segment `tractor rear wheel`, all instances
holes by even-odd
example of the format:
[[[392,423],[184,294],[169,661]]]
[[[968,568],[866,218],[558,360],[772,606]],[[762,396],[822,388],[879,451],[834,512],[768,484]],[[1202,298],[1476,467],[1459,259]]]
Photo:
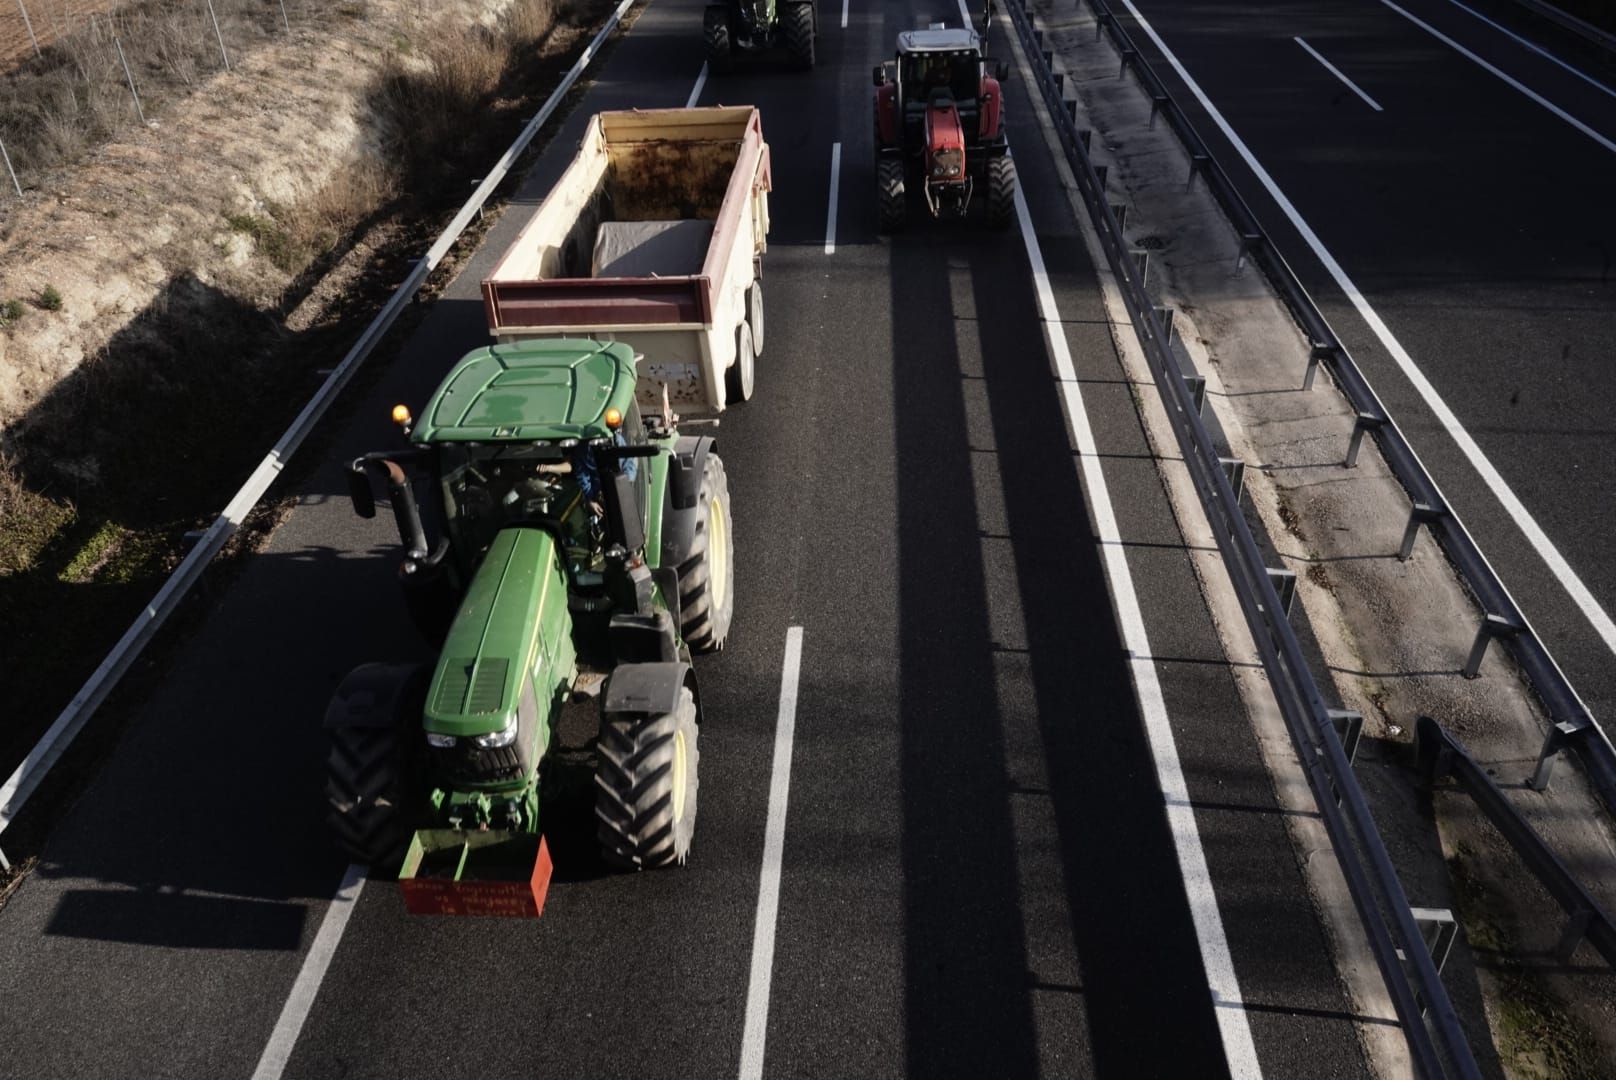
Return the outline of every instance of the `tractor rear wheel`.
[[[705,9],[703,22],[704,38],[708,70],[713,74],[728,74],[733,68],[733,57],[728,8],[724,5],[711,5]]]
[[[906,200],[904,167],[901,160],[890,158],[880,158],[877,163],[879,222],[881,232],[896,232],[903,228],[906,215]]]
[[[995,229],[1006,229],[1016,217],[1015,198],[1017,179],[1013,159],[1006,155],[990,159],[987,165],[988,193],[987,206],[987,218],[989,226]]]
[[[754,358],[764,352],[765,330],[765,319],[763,289],[760,280],[755,280],[746,293],[746,320],[751,329]]]
[[[736,353],[735,362],[726,371],[726,398],[729,403],[748,401],[753,396],[755,385],[755,362],[757,350],[754,335],[750,324],[743,320],[737,329]]]
[[[679,619],[681,637],[694,653],[720,651],[727,639],[734,608],[733,552],[734,544],[727,478],[723,463],[716,453],[710,452],[706,455],[698,496],[697,518],[690,549],[676,564],[680,608]]]
[[[603,860],[617,869],[635,871],[685,863],[690,850],[697,811],[699,749],[695,702],[690,687],[683,687],[675,711],[659,715],[609,714],[604,717],[597,745],[597,835]]]
[[[785,43],[794,65],[800,69],[811,69],[815,63],[815,13],[813,3],[794,2],[786,5],[782,17]]]
[[[328,823],[339,846],[360,862],[378,866],[400,859],[411,831],[407,809],[418,762],[410,736],[420,721],[430,672],[422,666],[368,664],[354,670],[340,684],[326,713],[331,745],[328,763]]]

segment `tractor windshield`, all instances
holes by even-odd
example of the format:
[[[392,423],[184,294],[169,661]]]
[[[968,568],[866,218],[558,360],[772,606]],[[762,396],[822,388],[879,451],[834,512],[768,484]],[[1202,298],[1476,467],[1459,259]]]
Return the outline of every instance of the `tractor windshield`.
[[[978,71],[979,55],[971,50],[908,53],[903,57],[900,77],[904,87],[905,96],[913,100],[927,100],[935,89],[947,88],[957,102],[976,98],[978,91]]]
[[[635,457],[604,465],[596,448],[584,443],[568,446],[514,443],[446,443],[439,446],[439,467],[445,518],[450,539],[465,569],[475,565],[501,529],[521,523],[549,528],[558,535],[566,554],[569,569],[574,576],[600,572],[606,524],[600,489],[602,469],[618,468],[640,484],[642,506],[645,486],[644,468]],[[645,441],[637,406],[632,404],[615,441],[620,445]]]

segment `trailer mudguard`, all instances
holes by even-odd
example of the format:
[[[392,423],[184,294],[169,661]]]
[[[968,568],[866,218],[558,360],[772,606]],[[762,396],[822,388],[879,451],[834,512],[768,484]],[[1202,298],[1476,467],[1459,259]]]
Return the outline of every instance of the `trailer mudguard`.
[[[881,147],[893,146],[898,140],[897,126],[896,85],[890,82],[877,87],[875,95],[875,123],[877,144]]]
[[[622,713],[657,715],[673,712],[679,707],[680,691],[688,685],[695,691],[694,671],[689,663],[667,662],[622,664],[612,671],[604,692],[602,708],[605,714]]]
[[[684,560],[692,545],[699,516],[698,498],[707,456],[716,446],[716,439],[710,436],[683,436],[676,440],[669,465],[660,532],[661,546],[659,567],[676,567]]]
[[[980,104],[978,138],[984,142],[999,139],[1002,114],[1002,91],[998,80],[990,76],[982,78],[979,96]]]

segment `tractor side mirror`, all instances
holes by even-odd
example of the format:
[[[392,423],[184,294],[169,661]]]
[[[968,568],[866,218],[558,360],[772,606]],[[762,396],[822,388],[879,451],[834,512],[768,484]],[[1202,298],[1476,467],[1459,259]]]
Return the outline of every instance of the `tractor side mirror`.
[[[877,88],[886,85],[887,79],[886,73],[884,65],[876,65],[873,70],[873,83]]]
[[[376,513],[376,502],[370,480],[365,471],[363,459],[351,463],[346,471],[349,485],[349,492],[355,514],[362,518],[367,519],[374,518]]]
[[[995,75],[998,81],[1003,82],[1008,79],[1009,71],[1009,66],[1007,62],[1003,61],[997,61],[995,68]]]

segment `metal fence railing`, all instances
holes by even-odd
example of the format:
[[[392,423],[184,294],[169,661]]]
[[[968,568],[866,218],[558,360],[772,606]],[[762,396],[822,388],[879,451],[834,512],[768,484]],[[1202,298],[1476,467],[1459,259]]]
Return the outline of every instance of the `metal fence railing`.
[[[1196,489],[1361,922],[1420,1075],[1431,1077],[1478,1077],[1480,1072],[1428,945],[1376,827],[1336,723],[1339,714],[1330,708],[1306,661],[1276,585],[1282,575],[1266,565],[1241,508],[1228,471],[1201,416],[1199,394],[1171,345],[1168,316],[1155,307],[1087,146],[1087,136],[1075,127],[1076,103],[1064,99],[1064,80],[1053,71],[1053,60],[1020,0],[1006,0],[1006,7],[1037,82],[1152,373],[1184,461]],[[1194,158],[1205,170],[1210,156]],[[1157,106],[1166,91],[1152,92]]]

